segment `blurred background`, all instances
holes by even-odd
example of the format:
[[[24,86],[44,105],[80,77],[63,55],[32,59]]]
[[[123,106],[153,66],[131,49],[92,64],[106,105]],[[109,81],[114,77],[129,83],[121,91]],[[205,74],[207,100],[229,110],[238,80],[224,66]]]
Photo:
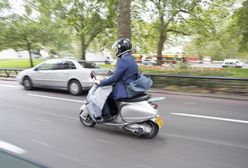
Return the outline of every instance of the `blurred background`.
[[[65,57],[65,56],[91,60],[98,59],[100,60],[113,55],[111,48],[113,42],[119,37],[127,37],[132,39],[134,45],[133,54],[142,55],[142,60],[147,57],[154,60],[163,56],[162,62],[169,59],[178,59],[186,57],[189,61],[222,61],[228,58],[237,58],[246,62],[248,53],[247,16],[248,2],[243,0],[230,0],[226,1],[222,0],[210,1],[173,1],[169,2],[165,1],[148,0],[144,1],[122,1],[118,4],[116,0],[107,0],[103,1],[95,0],[90,1],[78,0],[74,1],[62,0],[2,0],[0,3],[0,13],[1,23],[0,39],[1,59],[12,58],[28,58],[30,52],[34,58]]]
[[[68,0],[2,0],[0,3],[0,23],[1,27],[0,34],[0,68],[20,68],[25,69],[33,66],[45,60],[52,58],[72,58],[94,62],[105,68],[113,68],[116,62],[115,54],[111,47],[118,38],[125,37],[132,39],[133,47],[133,57],[140,66],[140,70],[145,73],[179,74],[207,76],[213,76],[243,78],[248,78],[247,64],[248,60],[248,0],[219,0],[211,1],[207,0],[171,1],[145,0],[129,0],[125,1],[107,0],[103,1],[99,0],[76,0],[72,1]],[[0,73],[4,74],[4,72],[0,70]]]

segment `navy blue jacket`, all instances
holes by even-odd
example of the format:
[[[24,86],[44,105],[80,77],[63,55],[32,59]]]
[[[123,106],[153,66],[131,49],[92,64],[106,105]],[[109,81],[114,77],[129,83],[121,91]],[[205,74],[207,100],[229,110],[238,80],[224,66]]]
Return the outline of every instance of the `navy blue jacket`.
[[[135,80],[138,78],[138,68],[137,64],[134,59],[129,52],[125,54],[123,54],[122,59],[121,57],[117,63],[116,69],[111,77],[100,82],[100,86],[115,85],[111,94],[113,99],[116,100],[128,97],[126,89],[126,85]]]

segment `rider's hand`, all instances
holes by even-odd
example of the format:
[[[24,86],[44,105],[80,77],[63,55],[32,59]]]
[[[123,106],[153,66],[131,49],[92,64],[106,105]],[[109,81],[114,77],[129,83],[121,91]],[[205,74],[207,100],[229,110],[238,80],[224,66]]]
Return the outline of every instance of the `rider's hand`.
[[[100,83],[100,81],[98,80],[94,80],[94,83],[97,85],[101,84]]]

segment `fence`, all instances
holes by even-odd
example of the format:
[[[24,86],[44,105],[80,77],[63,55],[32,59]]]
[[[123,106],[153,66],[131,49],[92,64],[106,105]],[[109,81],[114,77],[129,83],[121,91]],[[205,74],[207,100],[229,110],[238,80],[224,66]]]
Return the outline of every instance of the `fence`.
[[[172,75],[166,74],[168,75],[160,74],[145,74],[153,79],[154,83],[153,87],[158,88],[160,88],[170,90],[177,90],[186,91],[216,93],[227,93],[244,95],[248,96],[248,78],[231,78],[223,77],[201,76],[179,75]]]
[[[10,78],[11,77],[15,77],[18,73],[19,72],[25,69],[8,68],[0,68],[0,77],[5,77]]]

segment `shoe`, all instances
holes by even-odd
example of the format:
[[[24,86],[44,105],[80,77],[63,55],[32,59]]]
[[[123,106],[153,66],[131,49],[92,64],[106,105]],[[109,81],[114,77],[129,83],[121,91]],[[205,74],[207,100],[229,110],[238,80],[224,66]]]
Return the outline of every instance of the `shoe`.
[[[101,117],[96,117],[95,120],[98,124],[99,123],[104,122],[104,119]]]
[[[108,122],[113,120],[113,117],[111,116],[107,116],[109,117],[104,117],[103,120],[103,122]]]

